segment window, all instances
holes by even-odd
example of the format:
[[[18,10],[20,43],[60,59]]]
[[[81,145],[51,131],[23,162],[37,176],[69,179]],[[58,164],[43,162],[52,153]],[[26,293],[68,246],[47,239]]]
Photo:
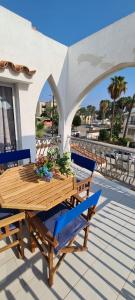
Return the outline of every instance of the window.
[[[128,135],[133,136],[134,136],[134,129],[130,128],[128,130]]]
[[[2,152],[6,151],[10,149],[11,150],[16,148],[16,141],[15,126],[14,115],[13,100],[12,87],[5,86],[1,86],[0,84],[0,152]]]

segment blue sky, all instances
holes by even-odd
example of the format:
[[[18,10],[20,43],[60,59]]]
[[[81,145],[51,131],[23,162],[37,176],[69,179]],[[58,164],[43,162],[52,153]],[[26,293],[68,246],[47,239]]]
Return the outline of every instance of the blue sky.
[[[87,0],[21,0],[0,0],[0,4],[23,17],[31,21],[33,25],[41,32],[50,37],[66,45],[71,45],[80,40],[123,17],[135,11],[135,0],[95,0],[93,1]],[[89,93],[84,101],[85,105],[92,104],[98,107],[98,104],[101,99],[108,99],[107,88],[108,84],[110,81],[110,77],[103,81],[97,86]],[[119,75],[125,76],[125,78],[128,83],[128,89],[126,95],[132,95],[135,91],[135,68],[129,68],[122,71],[118,72]],[[46,87],[42,92],[41,97],[44,98],[50,98],[50,91],[47,84]]]

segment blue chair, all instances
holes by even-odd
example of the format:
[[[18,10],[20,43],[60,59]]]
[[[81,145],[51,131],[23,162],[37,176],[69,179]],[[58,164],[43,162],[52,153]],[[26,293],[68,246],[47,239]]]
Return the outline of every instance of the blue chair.
[[[8,249],[13,247],[17,247],[19,254],[23,259],[24,255],[23,242],[22,229],[22,221],[25,217],[25,216],[24,212],[20,213],[16,210],[8,209],[4,209],[0,208],[0,241],[8,237],[10,238],[13,237],[15,241],[11,241],[9,238],[9,243],[5,246],[0,248],[0,253]],[[0,165],[6,165],[6,167],[8,167],[7,163],[14,162],[25,159],[29,159],[29,162],[31,162],[30,150],[29,149],[25,149],[25,150],[12,151],[10,152],[0,153]]]
[[[25,149],[23,150],[18,150],[9,152],[1,153],[0,154],[0,164],[8,164],[10,162],[14,162],[26,159],[30,159],[29,160],[30,163],[31,161],[30,149]]]
[[[95,212],[95,208],[97,204],[99,198],[101,194],[100,190],[88,198],[84,202],[80,197],[76,200],[82,202],[72,209],[71,205],[65,202],[58,205],[48,211],[44,212],[40,212],[35,215],[35,213],[29,211],[27,212],[30,231],[31,249],[33,253],[34,250],[37,245],[45,258],[48,264],[49,270],[49,276],[48,280],[51,287],[53,283],[53,277],[59,266],[61,262],[64,258],[67,253],[70,253],[87,250],[87,245],[89,226],[90,225],[89,221]],[[84,233],[83,245],[72,245],[74,242],[76,237],[82,229]],[[56,265],[54,266],[53,258],[54,254],[59,255],[59,259]],[[88,210],[88,213],[84,215],[83,212]]]
[[[94,171],[96,167],[96,161],[94,160],[90,160],[92,159],[87,158],[76,153],[73,153],[72,151],[71,156],[71,160],[73,160],[73,162],[83,168],[87,169],[92,172],[91,176],[92,176]]]
[[[82,180],[81,181],[78,177],[77,180],[77,191],[78,195],[79,195],[85,199],[89,196],[90,189],[91,187],[91,183],[93,178],[93,174],[96,167],[96,161],[90,159],[82,156],[76,153],[71,153],[71,160],[77,165],[90,171],[91,171],[91,175],[88,177]],[[72,197],[72,201],[74,201],[74,197]],[[77,177],[77,174],[76,175]]]

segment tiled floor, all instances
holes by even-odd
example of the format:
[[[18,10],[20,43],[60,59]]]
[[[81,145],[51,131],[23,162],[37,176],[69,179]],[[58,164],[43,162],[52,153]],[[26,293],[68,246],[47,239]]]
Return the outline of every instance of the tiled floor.
[[[0,300],[28,300],[32,299],[37,300],[65,299],[67,300],[86,299],[90,300],[105,299],[111,300],[115,299],[122,300],[122,299],[135,300],[135,193],[113,181],[110,181],[97,174],[95,175],[93,183],[93,191],[102,189],[102,196],[95,216],[92,221],[91,227],[91,231],[89,235],[88,252],[74,254],[70,254],[66,257],[65,261],[61,266],[55,278],[55,283],[52,289],[48,289],[46,278],[46,266],[38,250],[32,255],[26,247],[25,253],[26,259],[23,261],[17,259],[12,250],[10,250],[0,255]],[[79,235],[78,240],[82,238],[82,234]]]

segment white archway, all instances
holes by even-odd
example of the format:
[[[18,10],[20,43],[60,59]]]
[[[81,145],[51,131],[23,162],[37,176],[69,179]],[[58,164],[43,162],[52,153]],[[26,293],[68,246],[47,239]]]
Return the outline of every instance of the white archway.
[[[32,159],[35,160],[35,121],[34,119],[37,101],[44,83],[48,79],[52,88],[53,92],[58,101],[60,117],[59,128],[59,134],[61,134],[61,151],[69,150],[69,146],[68,137],[71,132],[71,125],[73,117],[83,96],[101,80],[113,72],[129,66],[135,66],[135,13],[128,16],[73,45],[69,48],[45,36],[33,28],[30,22],[18,16],[6,9],[0,6],[0,37],[1,41],[0,54],[0,59],[26,66],[31,70],[37,70],[31,79],[24,74],[20,73],[16,74],[7,69],[0,71],[0,81],[12,81],[15,86],[19,110],[18,116],[21,127],[21,143],[23,148],[30,148],[32,153]]]

